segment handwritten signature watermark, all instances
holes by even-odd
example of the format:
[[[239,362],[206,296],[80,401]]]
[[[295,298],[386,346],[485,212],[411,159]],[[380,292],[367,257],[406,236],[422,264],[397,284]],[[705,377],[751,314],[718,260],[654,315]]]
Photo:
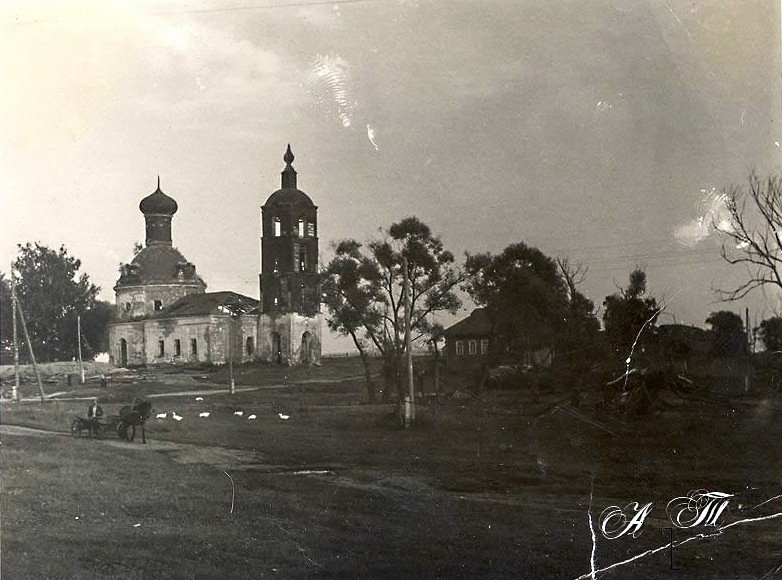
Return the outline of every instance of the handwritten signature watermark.
[[[718,527],[720,517],[728,506],[733,494],[699,489],[691,491],[685,496],[675,498],[667,503],[666,512],[671,523],[676,528],[687,529],[699,526],[709,526]],[[623,508],[619,506],[611,506],[603,510],[599,519],[599,530],[606,539],[613,540],[629,534],[633,539],[641,533],[644,522],[653,509],[653,502],[642,505],[638,502],[632,502]]]

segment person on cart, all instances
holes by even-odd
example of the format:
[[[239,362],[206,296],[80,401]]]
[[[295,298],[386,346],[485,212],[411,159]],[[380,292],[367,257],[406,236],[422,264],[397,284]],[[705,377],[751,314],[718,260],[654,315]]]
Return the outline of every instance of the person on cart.
[[[89,423],[90,434],[98,434],[100,427],[99,422],[99,418],[103,416],[103,411],[101,407],[98,403],[96,398],[93,398],[90,406],[88,409],[87,415]]]

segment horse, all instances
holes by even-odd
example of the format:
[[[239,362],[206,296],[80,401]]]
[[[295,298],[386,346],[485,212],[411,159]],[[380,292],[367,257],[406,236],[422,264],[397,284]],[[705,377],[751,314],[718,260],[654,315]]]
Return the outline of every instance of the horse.
[[[126,441],[131,442],[134,440],[136,432],[136,426],[140,426],[142,433],[142,442],[146,445],[145,432],[145,422],[151,416],[152,408],[151,402],[147,401],[142,401],[138,403],[135,402],[131,405],[125,406],[120,409],[120,422],[117,428],[118,433],[120,437],[124,437]],[[132,427],[132,435],[129,433]]]

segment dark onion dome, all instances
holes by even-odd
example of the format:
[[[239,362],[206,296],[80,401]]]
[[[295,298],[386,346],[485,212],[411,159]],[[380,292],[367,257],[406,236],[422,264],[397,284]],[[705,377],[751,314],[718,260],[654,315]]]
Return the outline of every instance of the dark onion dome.
[[[294,157],[289,144],[283,159],[287,165],[281,175],[281,188],[270,195],[263,207],[275,206],[278,207],[315,207],[310,197],[304,192],[297,188],[297,174],[292,165]]]
[[[161,191],[160,186],[160,179],[158,175],[158,183],[156,191],[140,201],[139,208],[143,214],[155,214],[172,215],[177,212],[178,206],[176,201]]]

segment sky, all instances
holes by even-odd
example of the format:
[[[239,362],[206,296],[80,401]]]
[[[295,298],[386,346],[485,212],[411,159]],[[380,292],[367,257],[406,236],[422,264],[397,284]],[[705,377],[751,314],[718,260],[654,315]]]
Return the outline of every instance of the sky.
[[[745,182],[750,168],[764,175],[780,171],[782,108],[780,1],[616,0],[349,0],[93,1],[4,2],[0,6],[0,221],[0,271],[7,271],[20,243],[37,241],[55,248],[63,244],[101,289],[100,298],[111,301],[120,263],[132,260],[133,243],[144,239],[144,222],[137,203],[160,186],[180,204],[173,222],[173,243],[195,265],[211,291],[231,290],[258,298],[260,207],[279,185],[286,145],[293,147],[299,187],[318,205],[321,263],[328,261],[336,240],[377,240],[383,228],[412,214],[425,221],[462,263],[466,252],[495,252],[520,241],[588,267],[582,289],[599,307],[638,266],[646,270],[649,292],[668,305],[660,321],[703,325],[710,311],[748,309],[755,323],[782,310],[776,292],[757,292],[737,303],[718,303],[714,290],[738,285],[747,272],[720,259],[719,240],[702,225],[719,213],[719,191]],[[347,350],[350,346],[327,338],[323,350]],[[456,319],[473,308],[468,298]]]

